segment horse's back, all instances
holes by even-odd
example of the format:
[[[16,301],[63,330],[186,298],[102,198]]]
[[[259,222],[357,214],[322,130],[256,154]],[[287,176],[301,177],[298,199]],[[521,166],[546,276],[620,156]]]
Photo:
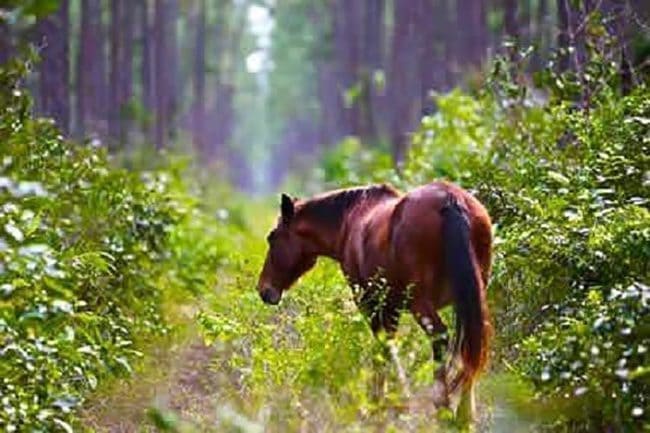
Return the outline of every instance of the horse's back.
[[[397,205],[393,214],[392,222],[394,233],[405,232],[420,243],[439,238],[442,227],[442,211],[448,204],[450,198],[454,198],[464,211],[467,216],[472,234],[485,234],[482,232],[491,230],[490,216],[484,206],[469,192],[454,184],[446,182],[434,182],[415,189],[405,194]]]
[[[391,235],[393,271],[394,278],[403,285],[413,283],[424,288],[440,288],[443,282],[444,274],[443,239],[443,208],[448,204],[450,197],[454,198],[465,211],[470,226],[471,240],[476,259],[481,268],[485,281],[489,273],[489,265],[491,257],[491,224],[487,211],[479,201],[466,191],[458,186],[447,182],[434,182],[409,191],[396,206],[392,218],[392,231]],[[437,304],[444,305],[450,300],[447,294],[436,289]]]

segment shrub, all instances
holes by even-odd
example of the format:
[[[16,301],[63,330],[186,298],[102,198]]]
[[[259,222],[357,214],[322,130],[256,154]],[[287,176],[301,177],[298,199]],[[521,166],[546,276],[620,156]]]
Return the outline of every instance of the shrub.
[[[620,95],[612,68],[590,64],[592,91],[588,109],[575,107],[574,94],[550,88],[550,98],[532,97],[532,90],[514,83],[501,62],[497,62],[495,72],[482,93],[470,96],[457,90],[437,98],[438,112],[424,118],[413,138],[413,146],[401,173],[386,173],[380,180],[399,179],[396,183],[404,189],[442,177],[471,189],[488,208],[495,224],[495,250],[494,269],[489,291],[496,326],[495,367],[503,360],[538,390],[539,399],[554,403],[573,402],[559,422],[550,422],[551,427],[570,425],[576,432],[613,428],[634,431],[649,423],[647,374],[649,337],[647,290],[650,258],[650,214],[648,210],[648,169],[650,161],[650,89],[641,85],[628,95]],[[576,81],[575,77],[558,76],[546,71],[539,83]],[[594,322],[604,317],[609,319],[607,327],[593,327]],[[593,346],[602,356],[591,356]],[[546,89],[535,89],[536,95],[545,93]],[[621,368],[630,374],[621,378]]]
[[[164,286],[158,282],[167,272],[166,260],[169,234],[180,216],[167,191],[168,177],[162,173],[136,174],[111,167],[103,150],[67,143],[49,119],[31,119],[30,100],[20,87],[20,80],[27,71],[24,63],[13,61],[0,75],[0,141],[2,145],[0,172],[0,424],[5,431],[47,431],[57,429],[70,430],[74,410],[102,378],[131,371],[131,361],[139,355],[137,342],[167,332],[167,326],[161,316]]]

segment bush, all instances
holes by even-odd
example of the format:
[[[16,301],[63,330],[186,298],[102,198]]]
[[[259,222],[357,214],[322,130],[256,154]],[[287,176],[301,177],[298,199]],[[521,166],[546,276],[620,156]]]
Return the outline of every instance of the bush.
[[[168,273],[167,252],[170,233],[181,217],[168,192],[169,177],[163,173],[135,174],[111,167],[103,150],[75,145],[63,139],[51,120],[30,118],[30,100],[18,84],[27,71],[24,63],[13,61],[0,75],[0,140],[2,147],[0,166],[0,424],[5,431],[31,431],[70,430],[74,411],[103,378],[130,372],[132,360],[139,356],[138,343],[167,332],[168,328],[161,315],[166,286],[160,282]]]
[[[650,259],[650,213],[648,209],[648,168],[650,164],[650,90],[642,85],[624,97],[617,89],[616,74],[609,68],[590,64],[590,83],[595,83],[588,108],[577,108],[572,94],[564,94],[551,86],[548,99],[541,97],[547,89],[529,89],[513,82],[500,61],[488,85],[480,94],[470,96],[458,90],[437,98],[438,112],[423,119],[402,172],[383,175],[385,182],[398,176],[398,185],[404,189],[444,177],[471,189],[488,208],[495,224],[495,250],[494,269],[489,292],[496,324],[495,369],[503,360],[539,391],[538,398],[554,404],[572,402],[560,422],[550,422],[550,427],[570,424],[575,432],[613,428],[634,431],[650,423],[647,397],[650,393],[647,371],[650,360],[646,349],[650,344],[647,291]],[[558,76],[546,71],[539,83],[575,81],[575,77]],[[598,318],[606,318],[607,326],[593,327]],[[591,356],[593,347],[602,356]]]

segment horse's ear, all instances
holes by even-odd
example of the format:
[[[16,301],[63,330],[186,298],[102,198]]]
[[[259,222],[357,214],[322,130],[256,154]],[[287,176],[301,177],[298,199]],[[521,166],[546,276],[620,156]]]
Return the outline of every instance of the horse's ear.
[[[282,219],[286,224],[293,218],[294,212],[294,202],[288,195],[283,193],[281,197],[281,211]]]

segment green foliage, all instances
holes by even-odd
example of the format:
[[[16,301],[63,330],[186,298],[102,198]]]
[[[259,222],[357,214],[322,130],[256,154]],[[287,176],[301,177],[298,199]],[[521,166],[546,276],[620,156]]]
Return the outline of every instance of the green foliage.
[[[650,287],[637,283],[624,288],[613,288],[605,299],[601,290],[593,289],[580,299],[572,298],[548,311],[554,317],[541,325],[535,334],[525,339],[522,346],[525,354],[522,364],[523,370],[536,384],[540,394],[562,395],[564,410],[553,424],[560,425],[568,421],[576,424],[575,430],[594,431],[608,425],[615,425],[635,430],[638,420],[647,419],[650,364],[648,345],[650,341]]]
[[[329,431],[337,431],[343,428],[361,428],[369,423],[380,421],[383,414],[403,404],[404,394],[394,368],[389,368],[387,400],[380,407],[371,398],[370,390],[375,371],[385,361],[391,365],[370,331],[367,321],[354,304],[349,287],[333,262],[325,260],[301,280],[297,287],[285,293],[281,304],[273,309],[264,305],[255,289],[265,247],[263,233],[257,233],[246,241],[246,249],[232,254],[229,263],[220,269],[221,279],[210,303],[210,308],[198,315],[206,340],[217,348],[215,369],[227,378],[219,391],[220,399],[238,404],[237,409],[253,419],[267,413],[261,421],[273,431],[295,431],[302,425],[310,429],[325,428]],[[395,343],[404,368],[410,373],[412,385],[420,387],[431,383],[433,377],[430,344],[415,322],[404,320]],[[430,432],[431,422],[430,417],[413,414],[410,420],[395,418],[386,422],[393,428],[404,428],[408,423]],[[267,213],[269,225],[275,215]]]
[[[10,22],[18,19],[33,16],[38,18],[46,16],[56,11],[59,5],[59,0],[4,0],[0,6],[0,10],[5,11],[7,15],[3,14],[1,19],[5,19],[9,17]]]
[[[102,379],[131,372],[133,360],[140,356],[139,343],[167,332],[168,326],[162,316],[164,302],[172,280],[177,289],[190,288],[194,280],[186,275],[171,279],[176,269],[170,260],[181,254],[178,250],[169,250],[169,240],[177,239],[193,228],[183,216],[186,208],[171,192],[173,178],[163,172],[131,173],[110,166],[103,150],[76,145],[65,141],[50,119],[32,119],[29,114],[30,100],[18,85],[27,68],[24,63],[14,61],[0,73],[0,140],[2,144],[0,167],[0,424],[5,431],[70,431],[75,410]],[[204,268],[209,250],[189,264],[194,272]]]
[[[438,112],[424,119],[413,140],[413,147],[396,183],[404,189],[443,177],[470,188],[488,208],[495,224],[495,254],[493,275],[489,290],[497,333],[494,366],[505,363],[536,387],[539,399],[564,408],[563,415],[549,423],[550,427],[570,426],[573,431],[591,431],[612,427],[632,432],[649,425],[647,369],[650,361],[646,349],[650,344],[647,291],[650,257],[650,213],[648,209],[648,168],[650,164],[650,91],[643,85],[625,97],[620,94],[618,76],[604,58],[593,55],[587,65],[589,82],[578,85],[579,77],[546,71],[537,83],[545,87],[532,89],[516,83],[518,65],[497,61],[487,86],[477,95],[471,96],[458,91],[436,97]],[[328,155],[324,162],[325,167],[347,167],[354,158],[342,151]],[[361,171],[360,182],[392,180],[397,174],[371,169]],[[348,173],[343,169],[331,170],[330,183],[348,184]],[[589,106],[576,109],[577,100]],[[607,326],[593,326],[604,319]]]
[[[384,179],[393,173],[393,162],[389,154],[373,148],[363,147],[360,141],[354,137],[348,137],[336,147],[328,151],[323,155],[319,169],[319,181],[328,185],[349,186],[367,182],[376,182]]]

